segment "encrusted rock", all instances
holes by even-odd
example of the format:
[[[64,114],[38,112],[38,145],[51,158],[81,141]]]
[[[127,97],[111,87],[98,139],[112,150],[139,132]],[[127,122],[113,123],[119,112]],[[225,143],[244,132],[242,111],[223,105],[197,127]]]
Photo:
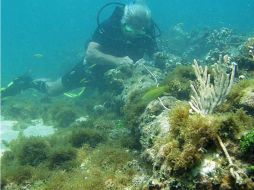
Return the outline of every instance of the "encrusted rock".
[[[156,77],[158,81],[162,80],[165,76],[160,69],[156,68],[153,66],[148,62],[142,59],[135,64],[135,65],[132,70],[132,77],[127,80],[124,80],[123,83],[124,88],[121,94],[121,97],[124,102],[128,102],[127,101],[132,93],[135,91],[145,89],[149,87],[154,86],[156,85],[155,80],[152,75],[148,72],[151,71],[154,76],[156,76]]]
[[[247,88],[244,91],[244,93],[240,101],[240,104],[253,112],[254,112],[254,86],[251,86]]]
[[[143,148],[147,150],[144,151],[152,152],[152,150],[148,149],[153,146],[155,138],[160,138],[158,137],[162,136],[168,132],[170,127],[168,120],[168,111],[163,108],[162,104],[169,109],[174,105],[177,100],[174,97],[170,96],[166,96],[161,98],[161,103],[159,100],[155,100],[149,103],[145,110],[140,119],[141,123],[140,122],[139,128],[141,133],[141,137],[140,140]]]

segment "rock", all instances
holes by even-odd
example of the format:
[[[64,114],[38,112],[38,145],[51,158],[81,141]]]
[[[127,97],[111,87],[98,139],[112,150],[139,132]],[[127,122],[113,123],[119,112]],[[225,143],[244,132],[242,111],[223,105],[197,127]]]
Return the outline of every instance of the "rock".
[[[99,115],[102,114],[105,110],[105,109],[104,105],[98,104],[100,105],[94,105],[93,110],[93,112]]]
[[[216,167],[216,162],[212,160],[205,159],[205,161],[204,159],[201,167],[200,174],[203,176],[207,176],[211,175],[214,171]]]
[[[254,86],[252,86],[254,85],[250,86],[243,91],[244,92],[243,95],[240,100],[240,105],[244,107],[248,110],[252,112],[254,112]]]
[[[147,160],[154,160],[155,156],[157,153],[153,147],[155,142],[158,138],[162,137],[169,132],[170,127],[168,119],[168,113],[169,111],[164,109],[160,102],[157,100],[153,100],[155,101],[150,102],[146,108],[140,119],[141,122],[139,126],[140,131],[141,135],[140,140],[142,147],[144,150],[143,154],[144,154]],[[166,108],[170,109],[175,103],[176,103],[177,99],[171,96],[165,96],[161,98],[161,100]]]
[[[80,123],[78,122],[83,122],[88,121],[89,117],[88,115],[84,116],[83,116],[76,119],[75,122]]]
[[[149,87],[157,85],[156,84],[156,82],[152,75],[148,72],[150,71],[155,76],[158,81],[161,81],[165,76],[160,69],[156,68],[153,66],[148,62],[142,59],[138,61],[137,62],[134,66],[132,72],[132,77],[127,80],[124,80],[123,83],[124,88],[121,94],[121,99],[125,102],[127,102],[130,96],[134,91],[141,90],[145,89]]]

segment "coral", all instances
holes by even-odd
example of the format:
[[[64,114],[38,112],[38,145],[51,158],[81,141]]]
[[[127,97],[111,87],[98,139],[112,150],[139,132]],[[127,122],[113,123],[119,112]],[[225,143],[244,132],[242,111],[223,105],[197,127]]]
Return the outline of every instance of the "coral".
[[[194,66],[195,73],[197,77],[199,85],[195,88],[192,83],[191,86],[195,96],[191,96],[191,100],[189,103],[193,111],[197,113],[207,117],[207,114],[212,114],[216,106],[220,105],[224,100],[226,96],[232,88],[235,72],[235,68],[236,64],[233,63],[233,67],[231,73],[231,75],[227,75],[224,69],[217,67],[214,78],[214,85],[210,85],[210,74],[207,74],[207,66],[204,71],[201,66],[199,67],[196,60],[194,60]],[[244,180],[247,176],[244,172],[235,165],[233,163],[232,159],[229,154],[220,136],[219,136],[217,132],[215,136],[227,159],[229,164],[229,170],[231,175],[235,180],[237,184],[242,184]]]
[[[228,52],[232,49],[237,47],[243,40],[232,30],[228,28],[223,27],[215,29],[209,28],[204,28],[203,30],[197,29],[193,30],[190,32],[185,31],[182,23],[180,23],[170,29],[170,30],[165,32],[162,37],[158,41],[159,48],[167,52],[171,52],[174,54],[186,59],[191,60],[194,58],[203,58],[208,51],[216,49],[219,53],[224,52]]]
[[[76,129],[73,129],[71,134],[69,138],[70,139],[70,143],[75,147],[81,147],[85,144],[89,144],[92,147],[94,147],[99,143],[103,142],[105,140],[105,136],[101,133],[96,130],[92,129],[78,128],[74,128]]]
[[[195,74],[191,66],[192,65],[175,65],[177,66],[173,69],[175,70],[170,71],[165,79],[164,78],[163,84],[167,84],[170,80],[172,80],[176,79],[180,81],[185,80],[194,80],[195,78]]]
[[[165,87],[152,87],[154,88],[149,88],[141,91],[137,91],[133,92],[128,101],[123,108],[124,118],[125,125],[131,130],[132,134],[132,136],[136,139],[133,144],[135,148],[140,148],[139,140],[140,136],[140,133],[137,127],[139,123],[140,117],[145,110],[146,106],[152,101],[159,97],[161,95],[163,95]]]
[[[211,114],[203,116],[198,114],[190,114],[189,112],[190,106],[186,103],[181,103],[170,109],[168,121],[169,120],[170,125],[168,131],[161,132],[159,129],[163,125],[157,122],[154,127],[154,133],[149,133],[151,137],[146,139],[144,138],[149,129],[145,124],[149,125],[160,119],[160,115],[152,119],[143,120],[147,117],[142,117],[142,121],[145,121],[140,126],[142,132],[141,141],[142,145],[145,150],[143,154],[144,158],[153,164],[153,172],[154,176],[163,178],[162,183],[167,184],[172,180],[177,180],[184,183],[188,188],[193,189],[200,187],[214,186],[224,174],[228,168],[225,167],[226,159],[218,156],[217,147],[219,143],[217,138],[218,134],[222,137],[223,141],[227,142],[229,152],[237,157],[239,155],[237,143],[242,132],[251,129],[253,125],[254,119],[242,110],[223,114]],[[211,162],[213,170],[209,169],[208,173],[203,171],[206,169],[202,165],[205,159]],[[232,176],[231,178],[233,183],[229,183],[230,188],[234,186],[235,181]],[[240,176],[244,175],[236,166],[236,170]],[[193,185],[192,180],[188,181],[187,179],[197,180],[197,184]],[[247,183],[244,178],[242,185],[246,185]],[[148,109],[144,114],[150,114]],[[209,157],[209,155],[213,155],[213,157]],[[147,143],[143,142],[145,139]],[[201,168],[198,170],[195,168]]]
[[[15,161],[15,156],[16,156],[14,152],[12,151],[5,151],[1,157],[1,165],[5,165],[6,166],[11,164],[9,163],[13,163],[11,162]]]
[[[40,104],[39,109],[33,105],[24,108],[24,113],[21,112],[24,104],[17,102],[12,107],[7,102],[5,109],[6,114],[12,108],[13,116],[28,119],[44,114],[44,121],[48,122],[59,128],[53,136],[39,139],[45,142],[45,147],[35,143],[24,146],[26,140],[18,141],[10,145],[10,151],[4,153],[1,159],[3,172],[1,183],[12,189],[46,189],[50,190],[89,189],[189,189],[253,189],[253,182],[244,180],[242,185],[234,183],[236,179],[243,174],[234,172],[241,168],[245,169],[249,177],[253,177],[253,157],[249,157],[253,151],[250,145],[253,141],[245,139],[253,132],[254,121],[253,116],[253,80],[249,80],[246,71],[240,70],[245,76],[244,81],[239,81],[226,96],[231,83],[228,76],[224,75],[216,81],[216,75],[209,69],[204,74],[207,80],[210,73],[211,83],[205,83],[211,87],[214,82],[218,84],[226,77],[224,93],[219,95],[221,105],[216,104],[209,114],[191,114],[188,102],[174,106],[179,100],[189,100],[191,92],[190,81],[195,81],[195,74],[190,65],[178,65],[196,55],[204,56],[210,49],[211,55],[206,62],[215,61],[214,56],[228,50],[231,42],[236,42],[232,37],[232,31],[225,28],[218,30],[210,30],[193,33],[184,32],[181,24],[174,28],[173,42],[170,47],[165,47],[183,56],[179,57],[163,52],[156,54],[153,62],[147,63],[141,61],[131,67],[125,66],[111,70],[104,75],[105,81],[99,84],[97,92],[93,87],[80,97],[70,100],[60,97],[56,99],[52,98],[52,104]],[[236,58],[230,59],[237,62],[239,57],[239,69],[252,69],[252,49],[246,44],[245,53]],[[133,148],[138,149],[142,145],[141,154],[145,161],[144,166],[145,170],[138,166],[141,162],[135,157],[140,155],[137,150],[130,150]],[[29,153],[33,160],[26,158],[21,163],[21,151]],[[88,120],[79,121],[74,119],[82,115]],[[146,67],[152,71],[152,78],[148,73]],[[225,60],[230,61],[229,56],[224,56]],[[196,101],[204,95],[194,97]],[[166,70],[170,71],[165,80]],[[233,53],[238,53],[236,49],[231,49]],[[23,125],[15,127],[23,130]],[[121,113],[119,108],[125,104]],[[219,146],[223,147],[223,151],[220,151]],[[226,66],[231,65],[228,63],[222,64]],[[211,49],[218,45],[216,50]],[[233,160],[229,155],[235,156]],[[221,155],[226,152],[226,157]],[[194,83],[192,87],[198,87]],[[231,68],[226,68],[228,72]]]
[[[230,75],[227,74],[225,70],[221,66],[217,65],[216,66],[214,70],[214,84],[210,84],[210,73],[209,75],[207,71],[207,67],[206,65],[204,71],[201,65],[200,67],[195,59],[194,61],[194,65],[193,66],[197,80],[198,85],[191,84],[191,87],[193,92],[193,96],[191,96],[191,101],[189,101],[189,103],[193,111],[197,113],[205,115],[206,114],[210,114],[214,112],[215,107],[219,105],[225,100],[226,96],[230,91],[234,82],[235,68],[236,65],[233,63],[232,65],[233,67]]]

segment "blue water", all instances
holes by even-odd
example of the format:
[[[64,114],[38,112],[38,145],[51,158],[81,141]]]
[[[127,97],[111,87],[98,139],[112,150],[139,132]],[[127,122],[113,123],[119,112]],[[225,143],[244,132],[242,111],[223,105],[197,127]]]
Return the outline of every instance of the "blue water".
[[[1,10],[2,20],[2,85],[6,84],[15,77],[29,71],[31,72],[33,77],[49,77],[53,79],[59,77],[81,59],[84,54],[86,44],[96,26],[96,15],[99,8],[106,3],[112,1],[100,0],[2,0]],[[164,33],[171,27],[178,23],[183,23],[187,30],[209,27],[213,28],[225,26],[244,33],[253,33],[254,29],[254,0],[153,0],[147,0],[147,3],[151,9],[153,17]],[[107,18],[109,10],[102,16]],[[40,58],[33,55],[42,54]],[[118,1],[126,3],[130,1]]]

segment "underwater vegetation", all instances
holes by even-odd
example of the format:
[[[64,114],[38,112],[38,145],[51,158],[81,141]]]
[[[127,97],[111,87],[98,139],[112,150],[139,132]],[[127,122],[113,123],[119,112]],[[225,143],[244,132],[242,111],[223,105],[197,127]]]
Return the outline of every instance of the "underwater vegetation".
[[[179,187],[181,189],[201,189],[208,187],[223,189],[251,189],[254,187],[252,169],[253,164],[250,157],[253,157],[251,152],[245,152],[244,157],[240,147],[249,143],[251,144],[251,135],[246,138],[249,140],[243,141],[245,132],[253,130],[254,123],[252,106],[253,101],[252,90],[249,90],[253,83],[248,80],[244,80],[239,82],[230,93],[234,79],[235,65],[229,70],[232,74],[227,74],[224,64],[219,67],[214,66],[212,71],[209,71],[207,67],[203,68],[197,65],[197,61],[194,60],[194,68],[197,79],[196,83],[191,83],[191,99],[188,104],[183,102],[174,107],[167,108],[169,115],[168,121],[170,126],[166,125],[162,117],[164,112],[158,116],[152,115],[157,119],[152,119],[152,117],[143,117],[144,120],[155,120],[147,123],[150,127],[146,127],[144,121],[140,127],[144,135],[150,134],[151,138],[140,138],[146,140],[141,144],[145,147],[144,157],[153,164],[153,172],[155,176],[160,176],[161,181],[157,181],[158,177],[152,179],[151,184],[154,188],[162,188],[166,187],[171,188]],[[225,108],[225,104],[235,102],[222,112],[221,107]],[[233,93],[236,101],[230,101]],[[243,106],[243,102],[247,102],[249,106]],[[246,98],[246,90],[250,95]],[[154,125],[160,126],[154,129]],[[237,107],[234,103],[238,103]]]
[[[62,190],[75,189],[120,189],[129,183],[131,179],[135,173],[135,168],[129,167],[128,168],[127,164],[132,158],[131,154],[123,150],[119,147],[110,145],[101,145],[95,150],[90,150],[90,148],[85,147],[77,153],[83,155],[83,164],[81,164],[81,167],[70,172],[59,171],[53,174],[45,185],[44,188],[51,190],[56,189],[64,189]]]
[[[253,190],[254,168],[254,134],[253,130],[254,122],[254,110],[253,48],[254,42],[252,37],[244,41],[233,34],[231,30],[223,28],[217,30],[188,33],[183,30],[180,25],[174,28],[172,40],[178,43],[170,45],[168,40],[159,42],[164,46],[162,52],[158,53],[147,67],[158,76],[158,86],[154,86],[154,81],[142,86],[150,76],[142,66],[123,67],[112,70],[105,74],[105,81],[96,89],[87,89],[80,97],[68,98],[62,96],[41,101],[41,96],[35,93],[30,99],[26,93],[3,102],[3,114],[7,118],[16,119],[20,122],[14,128],[21,129],[26,127],[25,123],[42,117],[45,123],[52,125],[56,128],[55,134],[47,137],[20,137],[6,146],[10,149],[2,154],[1,161],[1,187],[6,190],[27,189],[67,190],[72,189],[116,190],[125,189],[176,189],[180,190],[209,189],[220,189],[224,190],[235,189]],[[197,56],[201,65],[210,65],[205,75],[210,77],[210,81],[201,86],[196,79],[197,75],[189,63],[193,56]],[[208,115],[213,100],[206,97],[201,101],[197,100],[208,94],[205,87],[210,87],[219,80],[227,82],[215,91],[222,91],[230,86],[229,93],[221,93],[218,101]],[[214,74],[215,64],[219,57],[237,62],[234,80],[229,80],[232,75],[232,68],[230,64],[225,62],[219,63],[226,72],[222,78],[215,78],[219,75]],[[198,113],[187,103],[191,100],[208,104],[201,106],[197,106]],[[122,89],[132,89],[137,83],[142,84],[127,96]],[[126,84],[125,82],[133,78],[137,80]],[[200,93],[203,87],[206,92]],[[231,52],[240,51],[235,54]]]
[[[49,164],[49,168],[54,169],[54,168],[69,169],[74,168],[77,163],[75,163],[76,155],[76,151],[74,148],[70,147],[59,147],[61,148],[56,148],[50,152],[50,154],[48,160]]]
[[[63,104],[64,105],[59,104],[58,106],[57,104],[54,106],[47,109],[49,109],[44,116],[43,115],[44,120],[49,121],[53,121],[53,124],[58,128],[64,128],[68,127],[74,122],[77,117],[77,112],[72,108],[74,107]]]
[[[194,80],[195,78],[195,76],[192,67],[189,65],[177,65],[175,69],[171,72],[169,72],[167,77],[166,77],[162,83],[168,87],[168,93],[176,98],[181,100],[185,100],[189,99],[190,91],[191,91],[190,86],[190,80]]]
[[[146,102],[150,102],[155,99],[164,95],[170,95],[176,97],[176,98],[181,100],[185,100],[189,99],[190,91],[191,91],[190,84],[190,80],[194,80],[195,76],[192,67],[189,65],[177,65],[174,69],[174,70],[169,72],[166,77],[161,83],[158,87],[153,87],[149,88],[144,91],[144,95],[142,97],[142,101]]]
[[[137,118],[141,115],[148,104],[150,102],[156,99],[165,95],[170,95],[175,97],[179,99],[187,100],[189,97],[191,91],[190,84],[190,80],[194,80],[195,76],[191,66],[178,65],[180,66],[176,66],[176,67],[173,71],[169,72],[168,77],[166,77],[158,87],[154,86],[140,91],[134,91],[130,96],[128,102],[124,105],[123,110],[123,111],[125,118],[126,123],[127,121],[127,126],[131,127],[132,126],[136,127],[135,123],[138,122]]]
[[[239,64],[239,68],[242,69],[248,70],[249,71],[253,71],[254,69],[254,38],[252,37],[250,38],[248,38],[246,42],[241,46],[241,53],[236,59],[237,63]]]
[[[83,146],[85,144],[89,144],[92,148],[96,147],[96,145],[105,141],[105,136],[97,130],[93,129],[78,128],[73,130],[70,136],[70,142],[74,147],[79,148]]]
[[[39,107],[37,106],[41,104],[40,101],[40,95],[39,95],[33,91],[28,90],[28,92],[25,92],[18,97],[15,97],[15,99],[7,98],[9,99],[3,100],[1,98],[1,105],[2,103],[1,109],[1,113],[7,117],[8,118],[20,121],[21,122],[28,122],[39,117],[43,110],[43,106]],[[27,95],[32,95],[32,97]]]
[[[100,189],[106,185],[113,185],[114,187],[123,186],[130,183],[132,178],[137,172],[136,166],[128,166],[128,162],[132,161],[134,157],[133,153],[122,147],[115,144],[114,141],[98,145],[98,143],[106,140],[100,132],[95,130],[90,129],[84,130],[84,128],[78,129],[74,132],[75,128],[70,131],[61,132],[50,137],[42,137],[44,138],[33,137],[27,138],[21,137],[10,145],[10,150],[6,152],[1,158],[1,165],[3,174],[1,180],[2,187],[7,186],[6,188],[14,189],[14,185],[23,186],[27,184],[35,188],[50,189],[71,189],[72,187],[92,189]],[[78,136],[85,137],[85,139],[79,138],[74,138]],[[66,141],[68,138],[70,142]],[[7,184],[11,185],[9,188]]]
[[[202,164],[203,160],[207,158],[220,149],[217,139],[218,134],[225,141],[231,145],[229,150],[231,154],[236,155],[237,159],[242,159],[238,156],[239,140],[243,131],[250,130],[253,128],[254,123],[254,119],[241,110],[234,112],[229,112],[223,115],[211,115],[204,117],[200,115],[192,115],[188,112],[190,108],[188,104],[182,103],[177,105],[170,111],[169,115],[170,129],[169,133],[162,138],[156,139],[154,146],[158,153],[155,159],[154,172],[161,176],[170,176],[167,181],[174,180],[178,180],[180,184],[184,184],[188,186],[189,189],[194,189],[198,187],[190,181],[186,180],[186,177],[191,175],[195,178],[202,179],[202,176],[195,176],[193,172]],[[221,172],[224,173],[228,170],[223,163],[225,163],[223,154],[222,153],[220,161],[213,162],[217,164],[216,169],[209,174],[209,180],[215,180],[219,184],[223,184],[219,177]],[[246,181],[244,187],[245,187],[251,184],[250,182]],[[249,156],[249,152],[245,152],[245,156]],[[245,145],[248,147],[247,141]],[[243,146],[240,142],[240,147]],[[240,138],[244,140],[244,137]]]
[[[253,163],[254,151],[254,129],[251,130],[251,131],[241,137],[240,142],[240,149],[243,155],[246,157],[250,158],[250,161],[251,159]]]
[[[33,137],[29,137],[31,138],[26,139],[25,138],[23,142],[20,142],[20,147],[17,151],[18,155],[18,159],[22,165],[29,165],[34,166],[38,165],[44,161],[48,158],[49,146],[45,140],[39,138]]]
[[[218,106],[217,110],[222,112],[227,111],[234,109],[237,109],[242,108],[249,112],[249,113],[253,115],[253,110],[254,106],[252,102],[251,103],[251,98],[254,91],[254,80],[252,79],[246,79],[248,80],[243,80],[236,83],[231,90],[227,96],[227,101],[225,101],[222,105]]]

